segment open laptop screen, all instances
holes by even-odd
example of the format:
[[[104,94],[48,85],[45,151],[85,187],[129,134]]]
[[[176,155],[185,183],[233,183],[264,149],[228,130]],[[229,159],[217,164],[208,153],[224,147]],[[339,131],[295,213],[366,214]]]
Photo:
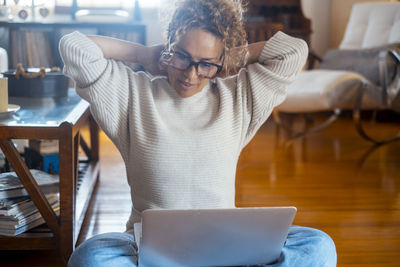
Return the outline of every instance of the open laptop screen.
[[[280,254],[296,211],[296,207],[262,207],[257,208],[211,209],[189,210],[147,210],[142,213],[142,236],[138,239],[139,226],[135,225],[135,235],[139,244],[139,267],[160,266],[226,266],[264,264],[277,260]]]

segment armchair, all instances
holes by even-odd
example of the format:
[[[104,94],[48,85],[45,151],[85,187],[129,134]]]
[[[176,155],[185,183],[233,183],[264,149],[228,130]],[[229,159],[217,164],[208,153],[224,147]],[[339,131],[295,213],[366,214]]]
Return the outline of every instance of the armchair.
[[[353,6],[344,37],[338,49],[329,51],[323,58],[318,57],[311,50],[308,67],[313,67],[316,59],[321,62],[318,69],[302,71],[296,81],[289,86],[287,99],[273,111],[274,118],[279,125],[289,128],[281,118],[282,113],[308,113],[329,111],[333,114],[322,123],[295,134],[293,136],[299,136],[322,129],[334,121],[340,114],[342,110],[352,110],[354,122],[357,130],[362,137],[376,144],[381,144],[400,139],[400,134],[389,139],[379,140],[367,134],[362,124],[361,115],[362,110],[378,110],[389,109],[400,113],[400,3],[389,2],[359,3]]]

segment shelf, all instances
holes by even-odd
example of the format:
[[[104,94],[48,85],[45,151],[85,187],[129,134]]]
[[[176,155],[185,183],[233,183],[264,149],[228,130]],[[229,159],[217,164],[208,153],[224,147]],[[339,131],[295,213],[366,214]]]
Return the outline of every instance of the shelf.
[[[291,35],[304,39],[310,45],[311,27],[311,21],[304,16],[302,12],[301,1],[299,0],[249,0],[247,7],[248,11],[246,14],[246,25],[248,30],[249,42],[254,42],[266,40],[272,36],[277,30],[279,30]]]
[[[0,250],[16,250],[49,249],[54,249],[57,245],[56,239],[54,237],[53,232],[52,234],[49,229],[48,232],[34,233],[30,232],[21,234],[15,237],[0,236]]]
[[[82,226],[91,197],[93,191],[97,183],[99,175],[99,166],[98,162],[90,162],[86,160],[79,163],[81,171],[78,176],[78,180],[76,196],[76,201],[75,218],[77,218],[75,224],[75,239],[77,239]],[[44,224],[41,225],[14,237],[2,236],[0,234],[0,250],[14,250],[53,249],[58,244],[51,230]]]
[[[18,63],[22,63],[23,67],[52,67],[57,66],[61,68],[63,64],[58,49],[59,40],[62,36],[77,30],[87,34],[92,34],[108,36],[142,44],[146,43],[146,25],[138,23],[108,23],[65,21],[43,22],[0,22],[0,28],[6,28],[6,40],[2,40],[1,44],[8,51],[9,59],[9,69],[15,69]]]

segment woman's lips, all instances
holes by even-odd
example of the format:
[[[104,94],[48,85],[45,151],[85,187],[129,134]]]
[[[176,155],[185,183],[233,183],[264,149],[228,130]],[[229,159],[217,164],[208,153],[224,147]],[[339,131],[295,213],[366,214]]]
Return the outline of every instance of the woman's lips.
[[[188,82],[183,81],[179,81],[179,82],[184,89],[187,90],[194,88],[196,85],[197,84],[193,84]]]

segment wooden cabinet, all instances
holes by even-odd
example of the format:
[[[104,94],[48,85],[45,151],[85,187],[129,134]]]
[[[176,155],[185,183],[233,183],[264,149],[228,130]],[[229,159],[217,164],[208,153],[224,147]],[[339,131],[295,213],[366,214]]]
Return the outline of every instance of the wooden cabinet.
[[[248,10],[246,14],[246,28],[249,40],[250,43],[267,39],[272,36],[275,32],[280,30],[289,34],[304,39],[310,46],[311,25],[311,21],[304,16],[302,10],[300,0],[249,0],[247,8]]]

